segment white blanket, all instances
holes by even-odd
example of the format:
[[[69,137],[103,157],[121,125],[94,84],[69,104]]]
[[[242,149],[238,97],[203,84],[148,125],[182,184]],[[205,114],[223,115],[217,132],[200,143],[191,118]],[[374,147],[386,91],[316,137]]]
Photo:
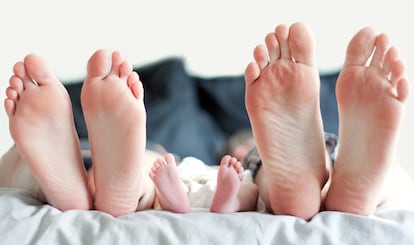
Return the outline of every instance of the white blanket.
[[[196,209],[187,214],[175,214],[167,211],[153,210],[136,213],[116,218],[102,212],[77,210],[62,212],[49,205],[42,204],[26,192],[16,189],[0,188],[0,244],[131,244],[263,244],[393,244],[414,244],[414,208],[390,206],[379,208],[375,214],[370,216],[360,216],[337,212],[322,212],[318,214],[309,222],[291,216],[278,216],[257,212],[247,212],[228,214],[216,214],[207,212],[207,209]]]

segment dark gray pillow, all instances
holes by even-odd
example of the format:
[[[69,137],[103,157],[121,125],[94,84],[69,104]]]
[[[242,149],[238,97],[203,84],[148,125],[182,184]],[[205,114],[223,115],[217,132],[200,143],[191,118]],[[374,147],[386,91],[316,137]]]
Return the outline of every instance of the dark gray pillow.
[[[250,126],[244,103],[244,97],[245,87],[243,75],[231,76],[203,77],[188,74],[182,58],[170,57],[147,65],[133,68],[139,73],[140,78],[143,83],[145,92],[144,98],[147,111],[147,134],[148,146],[155,144],[160,144],[168,151],[176,154],[180,157],[193,156],[198,158],[209,164],[216,164],[216,157],[225,141],[229,136],[241,129],[249,128]],[[337,134],[338,128],[338,115],[335,94],[335,87],[338,71],[321,75],[321,109],[325,131]],[[76,127],[79,135],[83,142],[82,147],[88,148],[87,139],[88,135],[80,103],[80,96],[82,81],[78,80],[70,83],[64,83],[71,97]]]

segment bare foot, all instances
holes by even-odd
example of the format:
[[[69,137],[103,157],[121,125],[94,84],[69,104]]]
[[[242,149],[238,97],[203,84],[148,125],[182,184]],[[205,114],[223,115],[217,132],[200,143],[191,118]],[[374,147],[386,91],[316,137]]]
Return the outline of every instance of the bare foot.
[[[171,154],[165,154],[163,158],[158,158],[153,164],[153,166],[149,174],[155,185],[157,189],[159,203],[163,209],[178,213],[188,213],[191,209],[187,194],[188,191],[185,186],[182,182],[180,178],[177,166],[175,161],[175,157]]]
[[[296,23],[289,27],[281,25],[276,28],[275,33],[268,34],[266,38],[267,51],[263,46],[258,46],[254,52],[255,61],[248,66],[245,71],[246,89],[246,106],[252,126],[253,132],[268,182],[269,193],[261,193],[261,195],[268,195],[271,209],[277,214],[284,214],[297,216],[308,220],[319,211],[321,200],[321,189],[326,177],[324,135],[319,103],[319,93],[320,83],[318,73],[314,63],[314,42],[312,34],[304,24]]]
[[[378,34],[371,28],[364,28],[353,37],[348,46],[345,63],[338,79],[336,91],[339,109],[339,149],[334,168],[332,182],[327,196],[325,205],[328,210],[346,211],[358,214],[372,214],[382,198],[385,180],[393,165],[398,137],[404,105],[409,93],[409,84],[404,75],[405,69],[399,57],[398,50],[394,47],[390,47],[389,38],[384,34]]]
[[[10,79],[10,84],[6,91],[5,109],[9,118],[10,132],[17,146],[18,150],[27,164],[50,204],[61,210],[78,209],[89,209],[93,206],[87,186],[86,173],[82,161],[78,137],[75,128],[70,99],[65,88],[53,74],[44,60],[32,54],[25,57],[24,62],[17,62],[14,67],[14,74]]]
[[[217,177],[217,187],[210,208],[210,212],[223,213],[228,213],[235,212],[240,210],[241,205],[237,197],[240,189],[241,184],[243,180],[243,168],[238,160],[234,157],[233,157],[227,155],[222,157]]]
[[[126,62],[119,52],[110,52],[103,50],[98,50],[90,59],[88,63],[87,76],[83,86],[81,97],[82,106],[87,125],[93,162],[92,173],[94,177],[95,189],[95,209],[109,213],[116,217],[152,207],[154,190],[152,182],[147,174],[151,165],[145,161],[146,133],[146,112],[143,100],[144,93],[142,85],[137,74],[132,71],[132,66]]]

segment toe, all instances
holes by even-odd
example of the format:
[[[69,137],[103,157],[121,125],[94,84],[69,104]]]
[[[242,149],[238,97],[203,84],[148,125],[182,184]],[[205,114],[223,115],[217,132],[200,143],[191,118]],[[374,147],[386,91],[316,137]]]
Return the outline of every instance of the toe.
[[[266,36],[265,41],[266,45],[268,50],[270,62],[274,62],[280,58],[280,47],[277,39],[275,33],[270,33]]]
[[[33,83],[33,80],[40,85],[56,82],[57,78],[56,78],[48,65],[46,61],[39,56],[34,54],[30,54],[25,57],[24,62],[25,67],[27,74],[30,79],[30,82],[35,85],[37,85]]]
[[[96,77],[102,79],[108,75],[111,70],[111,63],[110,52],[106,50],[100,49],[93,54],[89,60],[87,66],[87,77],[89,78]],[[89,79],[84,80],[88,82]]]
[[[21,80],[23,88],[22,91],[25,89],[33,87],[35,87],[35,85],[32,80],[27,73],[25,64],[23,62],[19,62],[14,65],[13,69],[14,75],[15,73],[14,77]]]
[[[260,75],[261,71],[259,65],[255,62],[251,62],[246,68],[244,73],[244,77],[245,79],[246,85],[251,85]]]
[[[405,67],[404,63],[400,60],[393,60],[395,61],[390,64],[391,70],[389,77],[389,80],[393,87],[394,86],[395,86],[400,79],[405,75]]]
[[[119,77],[122,78],[127,78],[131,73],[133,69],[132,70],[132,65],[125,61],[119,66]]]
[[[238,174],[241,174],[243,171],[243,167],[242,167],[240,162],[236,159],[234,160],[236,161],[232,161],[232,165],[235,170]]]
[[[127,79],[127,82],[129,88],[130,88],[133,94],[136,99],[143,99],[144,95],[144,90],[143,85],[139,79],[139,77],[137,73],[135,72],[131,72]]]
[[[175,158],[172,154],[168,153],[166,155],[165,153],[164,159],[165,163],[171,165],[176,165]]]
[[[9,81],[10,87],[14,89],[18,94],[19,95],[23,92],[24,88],[23,81],[18,77],[14,75],[14,76],[11,77]]]
[[[18,100],[19,96],[18,92],[14,89],[12,87],[8,87],[6,90],[6,94],[7,98],[12,100],[16,102]]]
[[[254,50],[254,54],[253,52],[254,58],[255,60],[261,70],[262,70],[267,66],[269,62],[268,58],[268,54],[265,47],[262,45],[258,45]]]
[[[394,46],[390,48],[386,52],[383,63],[382,68],[383,73],[388,76],[391,72],[392,73],[393,68],[392,65],[396,60],[399,60],[399,49]]]
[[[389,47],[390,42],[388,36],[384,34],[380,34],[376,39],[375,46],[375,50],[373,55],[372,58],[370,66],[381,68],[383,65],[384,58],[387,50]]]
[[[401,102],[405,102],[407,99],[410,93],[410,85],[407,79],[405,78],[401,78],[397,83],[396,88],[398,100]]]
[[[234,166],[236,166],[234,165],[238,162],[237,158],[233,157],[231,157],[230,162],[231,165]]]
[[[291,26],[289,33],[289,40],[288,40],[290,51],[292,56],[296,62],[310,65],[314,65],[314,38],[310,30],[305,24],[301,23],[296,23]]]
[[[281,25],[277,26],[275,31],[276,37],[280,46],[280,53],[281,51],[280,57],[283,59],[291,59],[291,56],[288,43],[289,29],[286,25]]]
[[[24,63],[22,62],[18,62],[14,65],[13,70],[13,72],[15,75],[16,76],[22,79],[22,78],[26,77],[26,73]]]
[[[4,104],[5,110],[9,118],[13,116],[15,113],[16,105],[14,100],[7,98],[6,98],[4,102]]]
[[[223,156],[220,162],[220,165],[223,166],[228,166],[226,167],[230,166],[231,160],[232,157],[228,155],[224,155],[226,156]]]
[[[351,40],[349,44],[347,49],[345,62],[344,66],[362,65],[366,65],[366,64],[370,57],[374,49],[377,35],[375,30],[370,27],[366,27],[359,31]]]
[[[121,74],[121,67],[124,62],[124,59],[122,55],[119,51],[114,51],[112,55],[112,59],[111,74],[113,74],[117,76],[122,77]]]
[[[156,172],[157,169],[161,167],[161,162],[163,161],[159,158],[155,160],[153,164],[152,171],[155,172]]]

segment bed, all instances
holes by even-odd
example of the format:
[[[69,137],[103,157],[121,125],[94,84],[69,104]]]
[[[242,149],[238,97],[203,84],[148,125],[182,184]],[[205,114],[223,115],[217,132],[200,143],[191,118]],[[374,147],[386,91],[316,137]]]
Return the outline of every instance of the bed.
[[[62,212],[51,206],[41,203],[24,191],[14,189],[0,188],[0,244],[7,244],[313,244],[414,244],[414,209],[399,207],[380,207],[375,214],[367,217],[337,212],[322,212],[318,214],[309,222],[289,216],[275,216],[264,213],[252,212],[225,214],[218,214],[210,213],[203,209],[197,209],[187,214],[175,214],[167,211],[151,210],[132,214],[115,219],[111,216],[97,211],[81,211],[77,210]]]
[[[150,210],[116,218],[102,212],[74,210],[62,212],[51,206],[40,202],[23,190],[8,188],[0,188],[0,244],[394,244],[414,244],[414,207],[406,206],[386,205],[379,207],[373,215],[363,216],[337,212],[320,212],[309,222],[290,216],[276,216],[261,212],[244,212],[229,214],[219,214],[209,213],[207,209],[197,208],[186,214],[179,214],[158,210]],[[147,135],[149,144],[161,144],[169,151],[181,157],[194,156],[209,165],[214,165],[221,148],[228,137],[239,130],[250,127],[244,104],[244,83],[242,75],[210,77],[200,77],[186,73],[184,60],[178,57],[170,57],[144,66],[136,67],[144,84],[148,118]],[[338,116],[334,91],[338,72],[321,74],[321,107],[325,131],[337,134],[338,126]],[[82,83],[81,79],[64,83],[71,96],[76,127],[84,149],[88,149],[86,128],[81,109],[79,96]],[[90,167],[91,159],[85,158],[85,166]],[[167,114],[170,120],[165,120]]]

